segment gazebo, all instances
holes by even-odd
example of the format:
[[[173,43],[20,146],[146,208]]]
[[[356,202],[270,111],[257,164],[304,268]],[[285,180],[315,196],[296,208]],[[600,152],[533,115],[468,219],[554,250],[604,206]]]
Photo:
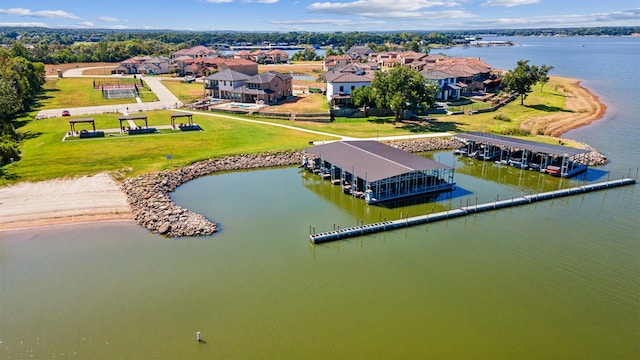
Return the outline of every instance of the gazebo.
[[[171,113],[171,125],[173,129],[178,129],[183,131],[196,130],[201,130],[201,129],[198,125],[193,123],[193,114],[189,113]],[[185,118],[187,119],[187,123],[181,123],[176,127],[175,120],[181,118]]]
[[[95,118],[79,118],[77,119],[73,119],[69,120],[70,128],[70,135],[75,136],[77,133],[80,138],[93,137],[104,137],[104,132],[100,131],[96,131],[95,122]],[[91,124],[93,130],[90,132],[87,130],[83,129],[78,132],[76,128],[76,124]]]

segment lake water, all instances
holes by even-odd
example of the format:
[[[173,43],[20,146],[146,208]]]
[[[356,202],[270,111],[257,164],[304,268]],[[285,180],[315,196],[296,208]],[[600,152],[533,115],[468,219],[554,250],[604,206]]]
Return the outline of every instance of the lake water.
[[[469,201],[485,201],[581,183],[586,179],[565,180],[487,163],[456,159],[449,151],[425,155],[456,167],[457,191],[426,204],[406,203],[387,207],[365,206],[362,201],[341,194],[339,189],[293,167],[214,175],[186,183],[173,195],[176,202],[221,223],[221,233],[202,238],[165,239],[127,222],[52,227],[0,233],[0,358],[484,358],[640,358],[640,192],[637,185],[546,202],[312,247],[307,239],[311,225],[318,231],[347,226],[456,207]],[[579,78],[610,107],[604,120],[564,135],[592,144],[610,158],[611,164],[588,171],[588,181],[636,176],[640,155],[635,139],[640,136],[640,105],[637,99],[640,38],[515,38],[522,46],[503,48],[464,48],[447,50],[450,55],[479,57],[495,66],[510,70],[520,58],[555,67],[551,74]],[[196,332],[200,330],[204,342],[196,343]]]

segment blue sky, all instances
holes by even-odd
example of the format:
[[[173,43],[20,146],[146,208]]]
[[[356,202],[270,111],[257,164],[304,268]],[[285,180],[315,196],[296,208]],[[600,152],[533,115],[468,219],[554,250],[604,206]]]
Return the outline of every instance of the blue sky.
[[[0,0],[0,26],[41,26],[57,28],[140,29],[264,31],[365,31],[388,30],[459,30],[554,27],[632,26],[640,26],[640,1],[634,0],[318,0],[151,0]]]

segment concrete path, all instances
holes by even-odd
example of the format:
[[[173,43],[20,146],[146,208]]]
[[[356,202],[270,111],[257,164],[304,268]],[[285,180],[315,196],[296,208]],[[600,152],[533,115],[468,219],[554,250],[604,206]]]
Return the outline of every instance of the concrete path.
[[[206,116],[220,117],[240,121],[285,128],[293,130],[315,134],[325,136],[338,138],[332,141],[348,140],[377,140],[381,141],[404,140],[411,140],[423,138],[444,137],[453,136],[453,134],[447,132],[441,133],[416,134],[392,136],[386,136],[371,138],[357,138],[339,135],[307,129],[297,127],[288,125],[255,120],[238,117],[224,114],[195,111],[189,111],[177,109],[176,112],[191,113]],[[315,145],[332,142],[328,140],[326,141],[322,141],[314,142]]]

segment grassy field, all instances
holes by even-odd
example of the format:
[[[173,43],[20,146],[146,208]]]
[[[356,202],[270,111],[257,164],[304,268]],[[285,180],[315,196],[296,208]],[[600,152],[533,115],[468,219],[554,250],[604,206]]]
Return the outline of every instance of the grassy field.
[[[93,83],[95,79],[89,78],[61,78],[48,80],[45,85],[45,91],[40,100],[40,110],[45,109],[57,109],[88,106],[107,105],[134,103],[135,99],[130,98],[120,99],[104,99],[100,90],[94,90]],[[159,99],[145,84],[145,88],[139,88],[140,93],[140,97],[143,102],[156,101]]]
[[[0,170],[0,185],[21,181],[35,181],[70,176],[93,174],[103,171],[109,171],[126,176],[181,166],[200,160],[220,156],[278,150],[301,149],[308,146],[309,141],[327,140],[331,138],[288,129],[227,119],[222,117],[201,115],[196,113],[194,119],[205,131],[178,133],[166,132],[151,135],[119,136],[62,142],[62,138],[69,129],[68,117],[33,121],[33,113],[21,120],[23,125],[17,130],[24,135],[21,160]],[[552,80],[541,93],[539,84],[522,105],[516,100],[493,113],[451,116],[438,116],[433,123],[427,123],[417,129],[419,131],[450,132],[481,131],[515,135],[522,133],[520,126],[522,122],[555,113],[572,113],[564,108],[563,83],[556,83]],[[338,117],[335,122],[329,123],[277,120],[259,120],[347,136],[375,138],[385,136],[410,134],[416,131],[415,125],[394,122],[392,118],[346,119]],[[119,128],[118,115],[96,115],[95,120],[98,129]],[[169,125],[169,112],[165,111],[148,112],[149,126]],[[555,143],[558,139],[537,137],[539,141]],[[174,157],[171,165],[165,158],[169,153]],[[56,93],[55,101],[59,101],[63,94]]]
[[[268,110],[270,112],[284,112],[289,113],[293,112],[298,113],[328,113],[329,109],[329,105],[324,95],[320,94],[305,94],[307,95],[298,96],[296,101],[274,106],[270,106]]]
[[[193,102],[200,98],[204,97],[204,87],[202,83],[195,82],[187,83],[183,81],[168,80],[164,81],[163,79],[162,84],[177,97],[180,101],[184,103],[188,103]]]
[[[0,186],[17,181],[36,181],[71,176],[93,174],[104,171],[133,175],[170,168],[176,168],[197,161],[213,157],[246,153],[295,149],[308,147],[309,141],[331,139],[326,137],[283,128],[207,116],[194,115],[194,122],[200,125],[204,132],[185,132],[86,139],[62,142],[62,138],[69,129],[68,118],[59,118],[31,121],[18,130],[28,138],[23,144],[21,160],[2,169],[5,175],[0,178]],[[119,128],[118,115],[95,115],[97,129]],[[148,112],[149,126],[170,125],[169,111]],[[165,158],[169,153],[173,158],[170,165]]]

